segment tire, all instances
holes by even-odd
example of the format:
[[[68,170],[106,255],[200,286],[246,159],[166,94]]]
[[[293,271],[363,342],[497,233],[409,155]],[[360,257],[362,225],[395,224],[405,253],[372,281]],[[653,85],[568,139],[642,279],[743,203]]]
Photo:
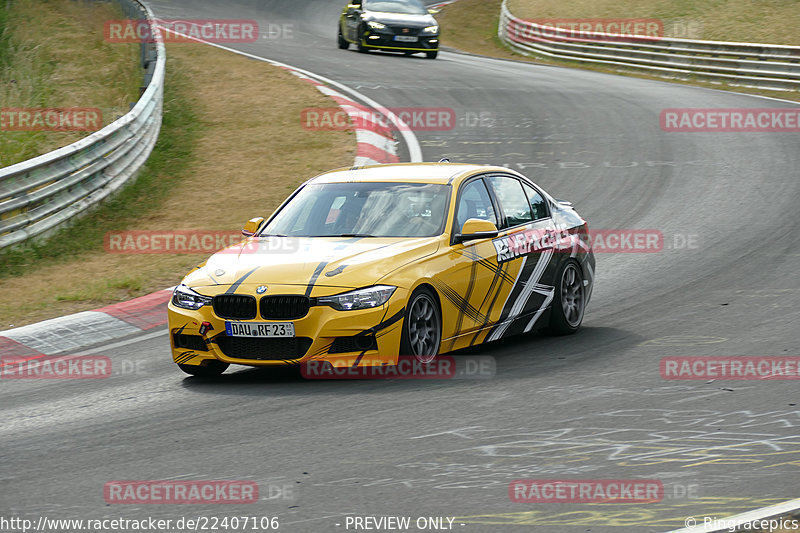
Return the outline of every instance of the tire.
[[[414,356],[419,362],[430,363],[435,359],[440,350],[442,326],[441,313],[437,300],[431,291],[425,288],[418,288],[411,296],[406,307],[400,346],[401,350],[400,355]]]
[[[586,293],[580,265],[570,259],[562,268],[558,276],[549,324],[545,331],[550,334],[559,336],[573,334],[579,329],[584,316],[586,301]]]
[[[229,364],[214,360],[208,360],[205,365],[196,365],[178,364],[179,368],[186,373],[192,375],[200,377],[215,377],[220,375],[228,368]]]
[[[337,40],[339,50],[340,49],[346,50],[349,49],[350,43],[345,39],[344,38],[341,31],[341,26],[340,28],[339,26]]]
[[[356,46],[359,53],[366,53],[368,52],[368,48],[362,43],[364,43],[363,32],[363,27],[358,33],[358,37]]]
[[[436,59],[438,55],[438,50],[436,51],[426,52],[426,57],[429,59]]]

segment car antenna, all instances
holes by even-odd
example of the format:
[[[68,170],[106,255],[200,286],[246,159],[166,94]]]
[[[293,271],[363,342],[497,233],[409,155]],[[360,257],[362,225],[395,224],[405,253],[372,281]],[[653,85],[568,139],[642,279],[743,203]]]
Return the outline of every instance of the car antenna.
[[[450,163],[450,160],[447,158],[442,158],[437,162],[440,163]]]

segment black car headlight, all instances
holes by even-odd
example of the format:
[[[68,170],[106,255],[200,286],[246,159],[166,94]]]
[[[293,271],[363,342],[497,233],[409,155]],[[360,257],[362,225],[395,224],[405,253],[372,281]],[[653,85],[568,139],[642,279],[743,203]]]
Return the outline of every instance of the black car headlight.
[[[197,310],[203,306],[211,303],[213,298],[201,295],[184,285],[179,285],[173,290],[172,302],[176,307],[193,310]]]
[[[439,30],[439,26],[437,25],[432,25],[434,26],[429,26],[424,28],[421,32],[423,34],[433,35],[434,34],[438,34]]]
[[[393,286],[378,285],[332,296],[322,297],[317,299],[317,303],[323,305],[328,305],[340,311],[364,309],[377,307],[382,305],[388,301],[397,288]]]

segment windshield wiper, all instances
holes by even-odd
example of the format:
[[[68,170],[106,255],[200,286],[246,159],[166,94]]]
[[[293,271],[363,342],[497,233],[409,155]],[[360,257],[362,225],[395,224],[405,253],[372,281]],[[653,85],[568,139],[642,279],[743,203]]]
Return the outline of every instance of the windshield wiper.
[[[341,237],[354,237],[352,238],[359,237],[367,238],[370,237],[375,237],[374,235],[362,233],[342,233],[344,234],[334,235],[332,236]]]

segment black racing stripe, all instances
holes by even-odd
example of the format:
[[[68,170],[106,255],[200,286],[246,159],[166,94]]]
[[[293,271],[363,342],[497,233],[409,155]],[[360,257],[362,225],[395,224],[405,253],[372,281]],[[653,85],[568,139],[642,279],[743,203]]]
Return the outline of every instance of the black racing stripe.
[[[480,323],[485,320],[485,316],[461,296],[453,289],[439,280],[433,279],[432,282],[443,295],[461,311],[476,322]]]
[[[464,297],[464,301],[468,302],[471,300],[476,278],[477,262],[473,261],[470,265],[470,275],[467,290]],[[464,314],[464,309],[460,307],[456,318],[455,335],[461,334],[462,330]]]
[[[310,280],[305,292],[305,296],[309,297],[318,278],[329,262],[325,261],[319,264],[315,269]]]
[[[376,333],[374,337],[379,338],[388,334],[392,332],[395,328],[393,326],[395,325],[390,325],[392,326],[388,326],[384,329],[379,332]]]
[[[473,346],[477,341],[480,334],[489,324],[492,311],[496,303],[504,285],[504,282],[495,283],[502,279],[499,274],[493,278],[492,283],[487,293],[487,297],[493,293],[492,299],[486,312],[486,320],[481,328],[476,331],[469,345]],[[511,263],[506,262],[500,265],[500,269],[505,271],[506,267]],[[508,276],[502,276],[504,281]]]
[[[182,352],[175,361],[177,364],[181,364],[195,357],[197,354],[191,351],[186,351],[188,352]]]
[[[211,274],[207,272],[206,275],[216,284],[220,284],[218,280]]]
[[[490,270],[496,274],[501,273],[505,282],[513,282],[513,278],[505,272],[502,267],[506,263],[495,264],[490,260],[481,256],[471,248],[467,248],[455,252],[477,262],[482,266]]]
[[[244,281],[260,267],[255,267],[246,273],[232,284],[228,289],[225,294],[233,294]]]
[[[497,322],[501,323],[508,319],[511,311],[521,292],[530,278],[535,268],[538,261],[527,260],[518,277],[518,281],[512,289],[508,297],[505,305]]]
[[[312,357],[328,354],[330,349],[335,341],[331,341],[331,342],[323,346],[313,353],[311,356]]]
[[[206,344],[218,344],[217,339],[219,337],[223,336],[227,336],[226,330],[224,328],[223,330],[211,337],[207,339],[206,340]]]
[[[538,310],[546,297],[537,293],[533,290],[524,303],[518,315],[514,316],[510,316],[510,312],[523,288],[532,282],[531,277],[534,271],[544,259],[543,255],[539,254],[535,262],[528,260],[522,273],[520,273],[519,282],[512,292],[496,325],[498,325],[511,319],[511,323],[506,328],[504,333],[501,338],[509,337],[521,331],[518,325],[529,319],[536,310]],[[549,265],[545,265],[542,275],[534,287],[551,287],[541,283],[541,279],[544,277]],[[532,309],[534,307],[531,303],[536,297],[540,297],[539,305]],[[548,262],[554,260],[555,254],[548,259]],[[491,335],[495,328],[488,334]]]
[[[354,362],[352,366],[352,368],[357,368],[364,355],[366,354],[367,350],[365,350],[360,353]]]
[[[376,333],[382,330],[403,319],[405,314],[405,306],[391,317],[384,320],[375,327],[370,330],[375,333]]]

